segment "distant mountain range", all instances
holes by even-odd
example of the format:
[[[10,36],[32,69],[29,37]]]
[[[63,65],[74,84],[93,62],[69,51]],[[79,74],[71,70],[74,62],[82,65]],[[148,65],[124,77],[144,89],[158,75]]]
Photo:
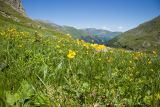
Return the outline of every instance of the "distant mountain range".
[[[93,28],[79,29],[69,26],[61,26],[48,21],[39,20],[35,20],[38,22],[42,24],[48,28],[49,27],[51,28],[52,27],[58,31],[60,32],[67,33],[71,34],[73,38],[77,39],[81,39],[86,41],[87,42],[92,42],[94,40],[95,43],[102,44],[107,44],[109,40],[110,40],[119,35],[120,34],[122,33],[120,32],[113,32],[106,30]]]
[[[107,30],[99,29],[92,28],[88,28],[86,29],[82,29],[80,30],[86,33],[86,35],[82,36],[81,35],[81,39],[82,39],[88,42],[92,42],[93,39],[95,43],[102,44],[107,44],[108,42],[108,41],[121,34],[121,32],[112,32]]]
[[[160,48],[160,16],[159,16],[155,18],[150,21],[144,23],[139,25],[139,26],[126,32],[125,32],[109,41],[108,45],[112,47],[124,48],[134,50],[151,50]]]

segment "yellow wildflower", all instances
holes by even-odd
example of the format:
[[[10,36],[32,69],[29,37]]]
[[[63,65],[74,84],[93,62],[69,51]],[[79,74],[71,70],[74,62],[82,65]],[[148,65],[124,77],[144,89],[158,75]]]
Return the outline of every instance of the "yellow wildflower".
[[[92,43],[94,43],[94,40],[92,40]]]
[[[60,40],[57,42],[60,43],[62,41]]]
[[[138,60],[138,56],[137,58],[135,55],[134,60]]]
[[[101,51],[105,49],[107,47],[104,45],[92,44],[91,43],[91,47],[96,49],[96,51]]]
[[[85,43],[82,45],[88,49],[89,47],[87,43]]]
[[[130,64],[132,64],[132,61],[129,61]]]
[[[79,38],[78,40],[77,38],[76,42],[79,46],[80,43]]]
[[[105,48],[105,46],[104,45],[100,45],[95,49],[99,51],[101,50],[104,50]]]
[[[83,43],[85,43],[85,41],[83,40],[80,41]]]
[[[70,38],[71,38],[71,35],[69,34],[65,34]]]
[[[98,46],[98,44],[91,44],[91,47],[96,49]]]
[[[151,59],[149,62],[148,60],[148,64],[152,64],[152,63]]]
[[[61,47],[58,45],[55,47],[58,49]]]
[[[70,59],[72,59],[76,56],[76,52],[72,50],[69,50],[67,57]]]
[[[70,36],[70,34],[65,34],[68,36]]]
[[[103,59],[99,58],[96,60],[100,61]]]

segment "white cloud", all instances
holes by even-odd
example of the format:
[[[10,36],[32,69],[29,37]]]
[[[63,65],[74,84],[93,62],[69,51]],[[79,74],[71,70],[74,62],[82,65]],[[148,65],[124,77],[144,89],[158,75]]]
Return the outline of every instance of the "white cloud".
[[[121,26],[119,26],[118,29],[121,30],[124,28]]]
[[[111,30],[111,28],[107,27],[103,26],[105,27],[102,27],[102,29],[107,30]]]
[[[108,27],[102,27],[102,29],[106,29]]]

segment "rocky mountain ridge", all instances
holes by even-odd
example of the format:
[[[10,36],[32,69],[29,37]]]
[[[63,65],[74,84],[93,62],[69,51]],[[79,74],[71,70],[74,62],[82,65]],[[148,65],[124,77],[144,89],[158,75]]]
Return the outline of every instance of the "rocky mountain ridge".
[[[0,0],[3,1],[7,4],[9,5],[15,10],[19,13],[24,16],[26,16],[26,14],[22,4],[21,0]]]

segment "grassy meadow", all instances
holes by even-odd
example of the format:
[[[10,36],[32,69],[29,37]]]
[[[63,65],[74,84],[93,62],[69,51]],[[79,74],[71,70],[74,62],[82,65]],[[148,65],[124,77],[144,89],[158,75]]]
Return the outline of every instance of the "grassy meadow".
[[[51,36],[46,36],[38,31],[31,33],[29,30],[25,32],[19,29],[11,28],[0,31],[0,107],[151,107],[160,107],[160,57],[157,51],[154,51],[150,53],[129,51],[121,49],[114,49],[101,45],[95,44],[93,40],[92,44],[84,42],[83,40],[74,40],[69,33],[64,35],[57,33]]]

